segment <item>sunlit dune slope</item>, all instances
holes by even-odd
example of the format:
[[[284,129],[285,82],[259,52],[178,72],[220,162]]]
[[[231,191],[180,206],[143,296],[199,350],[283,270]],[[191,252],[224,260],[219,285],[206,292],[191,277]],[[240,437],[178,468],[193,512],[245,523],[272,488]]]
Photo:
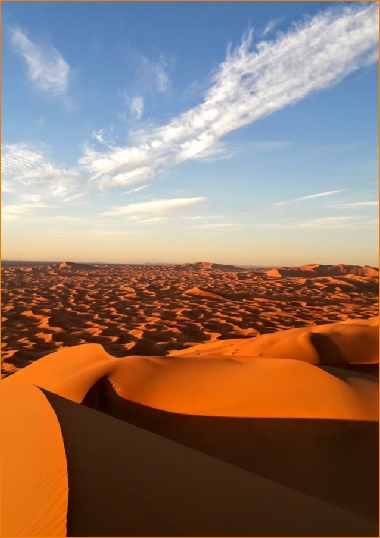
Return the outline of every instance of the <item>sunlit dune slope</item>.
[[[171,352],[172,356],[235,356],[293,359],[314,364],[331,364],[335,365],[352,364],[373,364],[379,362],[379,318],[375,317],[368,320],[349,320],[338,323],[299,328],[262,335],[255,338],[243,339],[229,339],[198,345],[184,350]]]
[[[116,359],[107,354],[100,345],[92,344],[63,349],[41,359],[6,379],[5,384],[22,382],[36,385],[79,403],[99,379],[107,377],[120,397],[142,404],[171,412],[200,415],[250,417],[325,418],[360,420],[378,420],[378,383],[375,377],[356,372],[343,377],[309,363],[332,365],[329,345],[339,345],[338,349],[353,362],[375,362],[376,326],[367,325],[341,324],[315,327],[316,333],[305,330],[292,330],[245,340],[225,341],[195,347],[171,357],[130,357]],[[323,338],[327,335],[331,339],[315,343],[314,335]],[[323,353],[317,352],[327,346],[326,361]]]
[[[66,536],[66,515],[68,500],[68,483],[66,455],[60,427],[53,410],[40,390],[30,384],[18,380],[13,383],[2,383],[1,438],[2,442],[1,453],[1,524],[2,536],[10,537],[15,536]]]

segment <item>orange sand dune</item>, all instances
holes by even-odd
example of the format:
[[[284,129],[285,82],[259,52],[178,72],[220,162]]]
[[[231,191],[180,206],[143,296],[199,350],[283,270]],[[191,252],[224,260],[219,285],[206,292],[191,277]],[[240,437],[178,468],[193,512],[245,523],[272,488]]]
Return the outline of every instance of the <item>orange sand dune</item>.
[[[218,341],[191,348],[168,357],[136,356],[115,358],[96,343],[63,348],[38,360],[3,380],[2,439],[3,482],[2,536],[373,536],[377,535],[378,377],[355,370],[355,366],[376,363],[377,318],[282,331],[253,338]],[[160,340],[163,326],[158,316],[149,316],[144,331]]]
[[[78,264],[64,262],[53,266],[33,266],[31,271],[5,265],[2,269],[2,307],[4,314],[2,323],[3,364],[2,373],[4,377],[61,347],[90,343],[101,343],[111,356],[124,357],[132,355],[161,356],[215,340],[215,335],[222,339],[232,339],[272,333],[281,330],[338,322],[353,318],[369,318],[378,314],[378,277],[374,268],[354,266],[323,266],[312,264],[300,268],[248,269],[202,262],[180,266],[117,266]],[[326,338],[314,336],[318,343],[326,351]],[[154,332],[148,324],[157,322]],[[333,346],[327,341],[331,355]]]
[[[214,299],[221,299],[223,298],[219,295],[205,290],[203,290],[196,287],[195,288],[189,289],[183,292],[184,295],[188,295],[197,296]]]
[[[276,343],[271,344],[272,349],[285,350],[285,358],[270,360],[266,357],[253,357],[245,340],[233,341],[234,355],[228,340],[195,347],[178,356],[167,358],[133,356],[123,359],[115,359],[105,352],[100,345],[86,345],[58,351],[35,362],[4,381],[8,384],[20,382],[33,384],[80,403],[96,381],[107,376],[119,396],[132,401],[167,411],[190,414],[218,416],[312,418],[328,418],[358,420],[378,420],[378,384],[376,378],[353,372],[345,381],[305,361],[309,339],[301,337],[295,341],[301,343],[290,358],[292,341],[285,332],[277,333]],[[208,352],[200,357],[196,355],[196,350],[203,347]],[[362,333],[356,333],[356,347],[360,346]],[[355,329],[355,325],[343,325],[349,329]],[[253,339],[252,346],[256,342],[265,337]],[[286,341],[281,348],[281,339]],[[219,348],[225,343],[225,350]],[[298,361],[295,353],[300,353]],[[351,338],[352,347],[355,341]]]
[[[185,350],[171,352],[172,356],[189,356],[200,355],[204,357],[212,355],[229,356],[263,357],[270,358],[295,359],[313,364],[373,364],[379,362],[379,348],[378,317],[367,320],[349,320],[338,323],[293,329],[264,335],[254,338],[242,340],[225,340],[199,345]]]
[[[66,514],[68,498],[68,482],[65,451],[60,428],[53,411],[40,390],[28,383],[24,384],[20,382],[2,385],[1,439],[2,443],[1,458],[2,462],[1,491],[1,528],[3,537],[24,536],[66,536]]]

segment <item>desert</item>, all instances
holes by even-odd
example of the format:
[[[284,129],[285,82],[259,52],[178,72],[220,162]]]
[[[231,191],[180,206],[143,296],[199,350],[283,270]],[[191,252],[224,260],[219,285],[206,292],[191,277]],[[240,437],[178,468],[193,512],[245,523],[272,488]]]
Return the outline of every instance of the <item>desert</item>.
[[[226,340],[244,339],[239,347],[245,346],[248,338],[284,330],[371,318],[378,315],[378,272],[377,268],[344,265],[334,266],[311,264],[295,268],[249,269],[204,262],[167,266],[132,266],[76,264],[69,261],[45,266],[2,267],[2,375],[5,376],[62,347],[93,343],[101,344],[107,352],[116,357],[135,355],[167,356],[171,353],[192,348],[195,344],[212,343]]]
[[[247,268],[202,262],[168,266],[125,266],[65,262],[45,265],[3,266],[3,379],[2,524],[7,536],[312,536],[375,536],[378,529],[378,324],[377,307],[378,271],[375,267],[310,265],[287,268]]]
[[[2,195],[1,330],[1,537],[247,537],[379,537],[379,401],[378,76],[379,2],[205,2],[46,2],[3,2],[2,83],[3,104],[1,178]]]

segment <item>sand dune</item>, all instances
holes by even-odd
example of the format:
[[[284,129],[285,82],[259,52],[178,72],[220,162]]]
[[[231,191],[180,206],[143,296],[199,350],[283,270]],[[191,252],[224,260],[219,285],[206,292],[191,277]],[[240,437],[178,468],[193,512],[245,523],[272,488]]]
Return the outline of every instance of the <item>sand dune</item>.
[[[2,376],[6,376],[38,359],[63,347],[91,343],[101,344],[112,356],[123,357],[132,355],[161,356],[216,340],[241,339],[288,329],[317,326],[352,319],[366,319],[378,315],[378,278],[370,268],[353,266],[322,266],[315,264],[294,268],[263,270],[221,266],[207,261],[179,266],[114,266],[64,263],[26,267],[9,267],[6,263],[2,270],[2,305],[3,313],[2,332]],[[314,346],[305,342],[305,346],[312,353]],[[301,271],[308,277],[294,276]]]
[[[1,492],[1,522],[2,536],[66,536],[66,521],[68,480],[65,450],[59,425],[54,412],[39,389],[30,384],[16,383],[2,385],[1,439],[2,443],[1,457],[2,461]]]
[[[342,266],[303,266],[286,275],[279,270],[259,271],[216,268],[212,264],[199,267],[115,267],[78,268],[69,263],[60,267],[7,268],[3,270],[5,286],[4,305],[2,405],[2,536],[378,536],[378,360],[377,276]]]
[[[345,380],[313,365],[340,365],[339,360],[345,359],[344,364],[378,363],[377,327],[363,324],[334,324],[317,327],[312,333],[308,328],[284,331],[251,339],[215,342],[195,347],[167,358],[131,356],[123,359],[112,358],[100,345],[87,345],[61,350],[41,359],[4,381],[9,384],[20,381],[33,384],[80,403],[93,385],[103,377],[107,377],[118,395],[125,399],[166,411],[199,415],[248,417],[323,418],[358,420],[378,420],[378,378],[354,371]],[[322,341],[314,340],[316,334]]]
[[[321,325],[278,332],[244,340],[224,340],[195,346],[187,350],[171,352],[172,356],[187,356],[200,355],[204,357],[216,354],[220,356],[229,356],[262,357],[300,360],[314,364],[375,364],[379,362],[379,338],[378,317],[366,321],[362,320],[358,322],[351,320],[340,323]]]
[[[267,276],[290,277],[307,277],[334,276],[347,275],[351,274],[366,277],[372,277],[379,278],[379,272],[378,268],[368,266],[360,267],[362,266],[340,264],[338,265],[331,265],[309,264],[296,267],[281,267],[266,271]]]
[[[62,349],[35,362],[2,381],[7,405],[3,409],[2,436],[7,439],[7,449],[2,456],[8,475],[3,484],[6,500],[3,527],[6,536],[205,536],[373,536],[377,533],[378,381],[376,376],[329,366],[319,366],[305,362],[302,349],[294,347],[292,358],[241,356],[236,342],[235,357],[220,354],[196,356],[149,357],[133,356],[120,359],[112,357],[97,343]],[[351,345],[358,350],[363,337],[359,329],[376,328],[372,319],[365,324],[336,324],[318,327],[319,333],[338,334],[343,341],[351,331]],[[289,347],[286,330],[274,335]],[[27,443],[27,458],[19,455]],[[67,461],[67,472],[63,456],[63,442]]]

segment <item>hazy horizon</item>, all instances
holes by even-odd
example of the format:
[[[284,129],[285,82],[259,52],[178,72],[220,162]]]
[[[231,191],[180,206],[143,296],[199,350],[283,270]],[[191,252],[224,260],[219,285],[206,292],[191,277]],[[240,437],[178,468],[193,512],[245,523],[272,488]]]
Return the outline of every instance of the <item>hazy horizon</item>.
[[[257,3],[12,3],[3,4],[3,59],[2,258],[11,261],[64,261],[125,264],[154,263],[189,263],[193,260],[208,260],[215,263],[251,266],[295,266],[312,263],[378,266],[378,5],[374,3],[263,2]]]

